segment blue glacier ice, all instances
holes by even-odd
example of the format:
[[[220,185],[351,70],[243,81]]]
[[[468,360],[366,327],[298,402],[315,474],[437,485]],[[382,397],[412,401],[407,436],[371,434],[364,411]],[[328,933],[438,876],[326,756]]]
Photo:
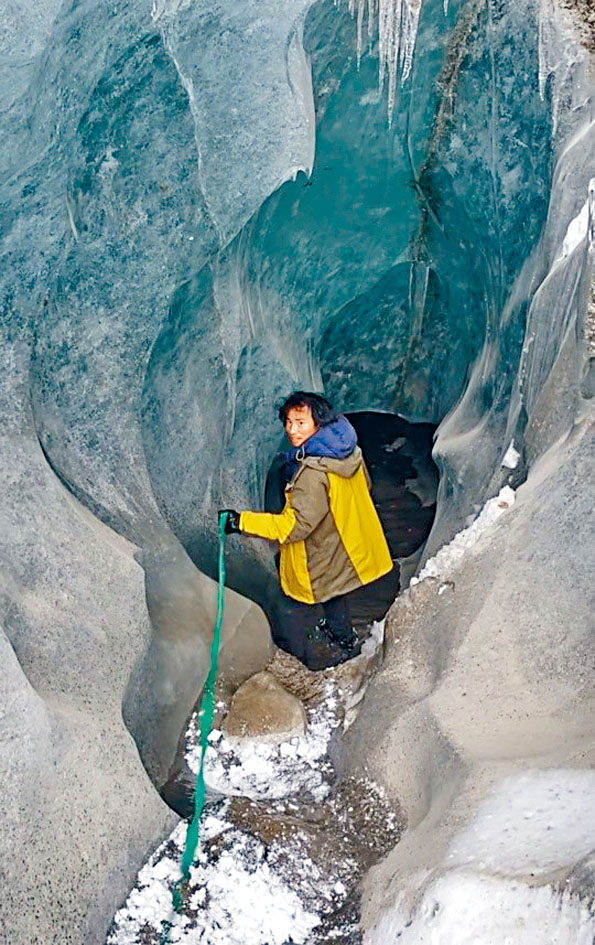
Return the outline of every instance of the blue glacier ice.
[[[62,847],[39,828],[25,871],[2,873],[8,927],[24,898],[36,894],[44,868],[51,879],[37,911],[17,928],[15,943],[58,940],[68,922],[74,941],[99,942],[145,851],[171,816],[150,785],[162,783],[202,681],[214,605],[215,513],[218,506],[260,506],[268,469],[281,441],[274,403],[295,387],[323,389],[344,409],[389,411],[439,424],[434,456],[441,470],[438,509],[426,556],[448,541],[503,484],[519,484],[540,457],[590,409],[593,383],[585,335],[595,195],[593,84],[587,60],[553,0],[373,1],[371,29],[363,1],[267,0],[118,0],[117,4],[10,1],[1,12],[0,108],[4,125],[0,154],[2,346],[0,350],[2,641],[10,668],[0,690],[12,713],[0,724],[7,802],[0,846],[3,861],[11,860],[23,837],[38,778],[48,787],[41,818],[55,834],[69,821]],[[275,575],[269,552],[256,543],[235,543],[229,553],[230,594],[223,661],[231,681],[243,678],[263,663],[269,648],[267,623],[259,607],[274,593]],[[115,823],[127,824],[129,847],[111,851],[100,883],[79,865],[61,868],[78,842],[95,863]],[[22,730],[29,746],[19,767],[3,745]],[[102,771],[101,750],[86,751],[89,732],[104,739],[110,764]],[[512,442],[521,459],[514,470],[501,463]],[[68,787],[54,804],[56,769]],[[124,798],[102,811],[105,793]],[[140,798],[133,814],[125,804],[131,792]]]

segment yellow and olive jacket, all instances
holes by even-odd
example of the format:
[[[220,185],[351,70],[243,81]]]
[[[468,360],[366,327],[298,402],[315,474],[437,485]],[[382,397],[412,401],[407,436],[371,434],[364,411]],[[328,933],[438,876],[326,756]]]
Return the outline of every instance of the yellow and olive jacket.
[[[356,446],[352,454],[344,459],[321,456],[306,456],[285,491],[285,506],[280,514],[243,511],[240,517],[240,528],[243,533],[280,542],[280,578],[283,591],[292,598],[309,604],[320,603],[369,583],[389,572],[393,564],[380,521],[370,495],[368,478],[360,448]]]

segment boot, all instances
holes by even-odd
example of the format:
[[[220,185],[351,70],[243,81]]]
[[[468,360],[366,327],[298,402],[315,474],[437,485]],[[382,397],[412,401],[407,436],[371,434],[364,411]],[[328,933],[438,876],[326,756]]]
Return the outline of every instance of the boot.
[[[322,617],[317,624],[317,628],[332,642],[337,644],[347,653],[353,655],[359,644],[359,639],[353,628],[338,631],[329,624],[326,618]]]

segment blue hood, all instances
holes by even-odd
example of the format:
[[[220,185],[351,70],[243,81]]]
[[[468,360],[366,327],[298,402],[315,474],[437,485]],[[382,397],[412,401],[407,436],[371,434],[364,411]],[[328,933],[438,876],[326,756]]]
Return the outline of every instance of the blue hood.
[[[344,416],[340,416],[338,419],[322,427],[301,446],[290,450],[285,454],[289,473],[292,477],[299,464],[299,460],[307,456],[327,457],[337,459],[344,459],[350,456],[357,445],[357,436],[355,430],[351,424]]]

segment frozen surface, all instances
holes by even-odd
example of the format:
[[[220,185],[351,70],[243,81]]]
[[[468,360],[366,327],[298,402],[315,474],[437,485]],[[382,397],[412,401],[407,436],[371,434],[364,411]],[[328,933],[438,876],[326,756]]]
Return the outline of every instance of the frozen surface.
[[[190,4],[168,0],[153,0],[153,18],[185,90],[194,125],[197,156],[197,182],[221,244],[225,245],[270,193],[301,170],[310,175],[314,161],[315,125],[310,69],[302,44],[303,20],[313,0],[259,0],[259,4],[202,1]]]

